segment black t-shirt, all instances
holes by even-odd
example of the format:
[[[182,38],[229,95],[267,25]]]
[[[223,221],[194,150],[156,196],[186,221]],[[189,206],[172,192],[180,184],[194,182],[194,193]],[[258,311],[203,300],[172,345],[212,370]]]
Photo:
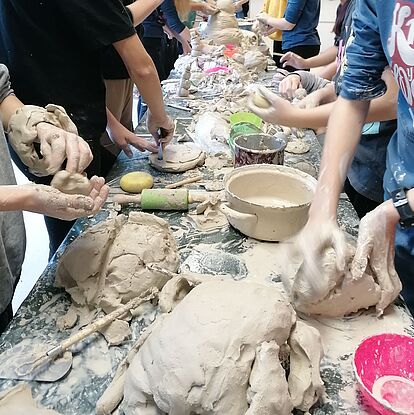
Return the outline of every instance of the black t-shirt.
[[[129,79],[130,77],[127,69],[120,56],[117,52],[115,48],[111,44],[104,52],[102,58],[102,72],[104,79],[108,80],[112,80]],[[136,27],[136,32],[141,40],[144,32],[143,27],[141,24]]]
[[[16,95],[25,103],[43,106],[49,103],[63,105],[77,126],[80,134],[85,139],[97,143],[106,126],[105,97],[105,89],[102,77],[101,58],[103,50],[114,42],[127,38],[136,33],[128,13],[119,0],[0,0],[0,61],[8,66]]]

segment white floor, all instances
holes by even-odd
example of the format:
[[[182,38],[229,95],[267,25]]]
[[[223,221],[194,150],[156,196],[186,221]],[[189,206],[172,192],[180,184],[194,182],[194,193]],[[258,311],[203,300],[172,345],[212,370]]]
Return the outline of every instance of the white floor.
[[[47,264],[48,252],[48,235],[41,215],[29,213],[25,213],[25,220],[27,239],[27,247],[25,260],[21,279],[17,287],[13,301],[13,308],[16,311],[33,287],[38,278],[42,273]],[[319,29],[322,45],[322,51],[332,45],[333,41],[333,34],[331,33],[335,17],[336,9],[339,3],[339,0],[322,0],[321,15]],[[259,9],[259,11],[264,0],[251,0],[252,10]],[[26,178],[15,168],[18,183],[27,183]]]

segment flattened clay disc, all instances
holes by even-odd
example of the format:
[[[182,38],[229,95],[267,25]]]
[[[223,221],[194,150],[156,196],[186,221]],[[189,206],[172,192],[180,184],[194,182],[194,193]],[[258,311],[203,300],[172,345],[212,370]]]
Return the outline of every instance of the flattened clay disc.
[[[167,172],[183,172],[204,164],[205,154],[198,146],[193,143],[186,143],[182,144],[173,144],[169,145],[164,149],[163,160],[158,160],[157,154],[151,154],[149,157],[149,161],[151,166],[160,171]]]
[[[286,152],[296,154],[302,154],[307,153],[310,149],[310,145],[304,141],[300,139],[292,139],[294,140],[289,141],[285,149]]]

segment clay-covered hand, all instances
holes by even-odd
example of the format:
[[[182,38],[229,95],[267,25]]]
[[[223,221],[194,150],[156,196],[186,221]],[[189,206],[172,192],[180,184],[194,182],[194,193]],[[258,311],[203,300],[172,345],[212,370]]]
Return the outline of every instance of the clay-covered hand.
[[[211,4],[207,2],[205,2],[201,4],[201,13],[205,14],[206,15],[212,15],[216,14],[219,11],[215,5],[216,4]]]
[[[40,213],[48,216],[64,220],[73,220],[82,217],[90,216],[96,214],[102,207],[108,196],[109,188],[105,183],[105,179],[95,176],[90,179],[92,190],[88,196],[78,195],[71,195],[63,193],[49,186],[39,185],[25,185],[28,191],[27,206],[25,209],[36,213]]]
[[[321,90],[316,90],[308,95],[304,98],[300,100],[295,104],[298,108],[305,109],[309,109],[318,107],[321,103]]]
[[[269,21],[270,17],[267,13],[261,12],[256,17],[257,20],[261,23],[265,25],[269,25]]]
[[[289,122],[293,108],[290,102],[280,97],[266,88],[260,87],[258,88],[260,93],[271,105],[267,108],[258,107],[253,100],[253,96],[249,97],[248,102],[248,106],[249,110],[253,112],[265,121],[271,123],[283,125],[289,125]]]
[[[299,258],[302,260],[301,269],[304,271],[298,273],[302,278],[306,278],[307,281],[303,281],[303,285],[308,287],[308,291],[304,293],[304,300],[311,302],[321,300],[326,294],[326,289],[327,281],[320,280],[323,273],[322,255],[328,248],[333,248],[335,255],[335,265],[338,273],[344,272],[346,263],[346,255],[348,251],[347,241],[344,234],[339,228],[337,224],[333,219],[322,223],[319,221],[309,221],[299,234],[292,240],[291,250],[289,255],[293,258]]]
[[[279,83],[279,94],[284,97],[291,99],[295,98],[295,91],[299,88],[301,88],[301,78],[299,74],[291,74],[287,76]]]
[[[49,166],[49,170],[51,174],[55,173],[59,170],[66,158],[66,170],[72,173],[82,173],[91,162],[93,157],[90,147],[82,138],[75,134],[63,130],[49,123],[42,122],[36,125],[39,142],[40,140],[40,150],[43,158]]]
[[[174,133],[175,129],[175,125],[173,120],[170,116],[166,115],[164,119],[160,121],[155,117],[148,108],[147,115],[147,127],[149,131],[156,141],[157,145],[161,141],[165,147],[172,140]]]
[[[236,11],[237,13],[237,11],[241,11],[242,9],[242,3],[241,1],[237,1],[233,3],[234,7]]]
[[[366,269],[370,269],[381,288],[381,299],[377,306],[377,309],[381,315],[385,307],[396,299],[402,288],[401,283],[394,266],[394,246],[396,225],[395,214],[395,209],[390,201],[387,201],[382,204],[372,211],[367,214],[360,222],[356,252],[351,267],[351,274],[354,279],[361,279]]]
[[[255,20],[252,25],[252,32],[256,33],[256,34],[260,33],[260,22],[257,20]]]
[[[283,56],[282,56],[280,61],[283,65],[283,67],[291,66],[297,69],[307,69],[306,59],[305,59],[298,55],[292,52],[288,52]]]
[[[145,151],[147,150],[154,153],[157,152],[157,144],[150,142],[143,138],[136,135],[121,124],[117,123],[112,125],[110,130],[108,130],[109,135],[112,141],[120,147],[129,158],[133,157],[133,153],[130,146],[136,147],[139,151]]]

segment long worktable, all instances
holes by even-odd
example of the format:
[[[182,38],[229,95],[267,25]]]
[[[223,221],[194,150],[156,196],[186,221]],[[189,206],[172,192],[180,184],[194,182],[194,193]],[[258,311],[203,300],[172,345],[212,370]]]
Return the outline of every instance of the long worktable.
[[[159,216],[167,220],[176,238],[182,264],[194,272],[219,275],[228,274],[237,280],[246,279],[272,284],[281,284],[280,271],[284,258],[278,255],[280,244],[262,242],[248,238],[229,226],[205,232],[198,230],[186,212],[154,212]],[[317,415],[360,414],[369,413],[360,401],[352,371],[352,353],[363,338],[371,334],[386,332],[396,332],[414,335],[414,323],[401,300],[388,309],[383,317],[378,319],[372,310],[341,319],[319,319],[299,316],[320,330],[325,350],[325,357],[322,363],[322,376],[326,386],[326,398],[312,412]],[[96,402],[110,382],[118,365],[142,331],[154,316],[154,312],[133,320],[131,324],[133,334],[131,339],[120,346],[109,347],[100,334],[94,335],[73,348],[73,367],[67,376],[55,383],[30,382],[35,399],[42,405],[53,409],[65,415],[94,415]],[[28,297],[18,311],[8,329],[0,338],[0,354],[21,341],[46,343],[52,346],[76,332],[77,328],[60,333],[56,325],[56,319],[67,311],[71,303],[69,295],[54,286],[55,271],[59,257],[67,246],[86,228],[115,213],[108,204],[95,218],[78,220],[55,257],[51,261]],[[161,187],[186,176],[179,174],[159,173],[148,165],[147,155],[134,151],[133,159],[121,155],[107,179],[115,188],[119,183],[120,177],[127,172],[136,170],[149,171],[155,178],[155,187]],[[285,154],[285,164],[291,166],[301,162],[309,163],[317,170],[320,159],[320,145],[313,132],[307,130],[305,138],[312,147],[308,153],[300,155]],[[339,211],[339,223],[350,234],[356,236],[358,227],[358,218],[346,197],[341,197]],[[178,120],[176,133],[180,135],[191,120],[188,111],[169,108],[171,115]],[[214,170],[203,166],[200,171],[207,179],[220,178],[230,169]],[[11,380],[0,380],[0,391],[13,386],[18,382]],[[198,184],[193,184],[189,188],[198,189]]]

